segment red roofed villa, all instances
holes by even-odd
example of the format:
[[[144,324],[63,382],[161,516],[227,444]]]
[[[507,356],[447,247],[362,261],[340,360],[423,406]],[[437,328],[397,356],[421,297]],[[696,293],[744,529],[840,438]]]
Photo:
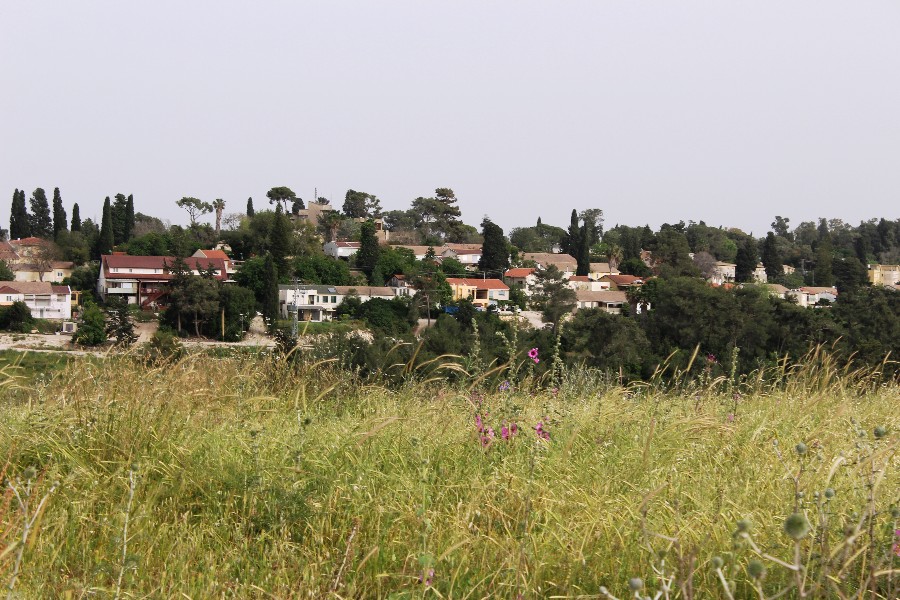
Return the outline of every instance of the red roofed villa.
[[[163,256],[133,256],[116,254],[102,256],[100,273],[97,289],[100,296],[106,300],[109,294],[123,298],[130,304],[136,304],[143,309],[152,310],[166,305],[166,299],[169,289],[168,283],[173,277],[169,270],[175,261],[175,257]],[[183,260],[193,276],[199,276],[201,270],[206,271],[213,269],[217,280],[224,281],[228,279],[225,261],[220,258],[210,258],[188,257]]]

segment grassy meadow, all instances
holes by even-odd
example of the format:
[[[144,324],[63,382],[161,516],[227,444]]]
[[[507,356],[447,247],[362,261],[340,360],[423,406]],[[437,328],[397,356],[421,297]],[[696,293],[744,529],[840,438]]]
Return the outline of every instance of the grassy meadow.
[[[16,598],[635,598],[900,598],[898,430],[900,426],[900,386],[872,372],[842,370],[820,353],[801,364],[732,385],[724,380],[667,381],[623,387],[597,373],[575,368],[564,373],[558,386],[484,378],[451,383],[420,376],[400,386],[358,381],[326,363],[292,364],[271,356],[191,354],[174,363],[148,366],[135,355],[111,355],[104,359],[71,358],[50,368],[30,368],[30,356],[0,364],[0,479],[6,482],[0,505],[0,583]]]

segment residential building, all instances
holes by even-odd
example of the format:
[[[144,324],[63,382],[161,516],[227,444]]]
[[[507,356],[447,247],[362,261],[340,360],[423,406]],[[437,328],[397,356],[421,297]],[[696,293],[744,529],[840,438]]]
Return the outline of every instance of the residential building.
[[[576,274],[577,268],[577,260],[569,254],[545,253],[522,253],[522,261],[532,261],[536,264],[538,268],[546,269],[553,265],[566,277]]]
[[[820,302],[834,303],[838,295],[838,290],[834,287],[819,287],[807,286],[794,290],[790,290],[787,295],[795,298],[798,304],[804,307],[821,306]]]
[[[783,299],[787,298],[790,292],[790,289],[780,284],[767,284],[764,286],[771,296],[772,295]]]
[[[110,294],[122,298],[129,304],[136,304],[143,309],[153,310],[166,305],[170,282],[173,276],[169,271],[176,259],[168,256],[130,256],[122,254],[114,254],[101,256],[101,265],[97,289],[100,296],[105,300]],[[216,281],[228,281],[228,274],[224,260],[220,258],[189,257],[183,260],[194,277],[212,268]]]
[[[324,244],[323,250],[325,254],[333,258],[347,260],[358,252],[361,246],[361,242],[353,241],[331,241]]]
[[[578,309],[585,309],[598,308],[612,314],[620,314],[623,305],[628,303],[626,292],[622,291],[614,291],[606,290],[602,291],[576,290],[576,300]]]
[[[486,307],[501,301],[509,301],[509,287],[498,279],[454,278],[446,278],[453,292],[453,301],[467,299],[477,306]]]
[[[736,276],[736,264],[722,261],[716,261],[712,276],[707,279],[709,282],[715,285],[720,285],[734,281]]]
[[[517,286],[522,288],[526,295],[531,295],[536,281],[535,268],[513,268],[508,270],[504,274],[504,278],[506,283],[511,286]]]
[[[348,295],[355,294],[363,303],[375,298],[391,300],[396,296],[392,287],[360,286],[302,285],[279,285],[279,300],[280,312],[283,318],[292,318],[296,311],[299,321],[321,322],[333,320],[337,309]]]
[[[224,250],[220,249],[214,249],[208,250],[198,249],[192,256],[192,257],[204,259],[220,259],[224,261],[227,273],[230,280],[237,271],[236,265]]]
[[[615,291],[624,291],[630,288],[643,285],[644,279],[636,276],[620,274],[618,275],[605,275],[598,281],[607,283],[609,285],[609,289]]]
[[[314,201],[307,204],[305,209],[301,209],[295,214],[287,215],[293,220],[308,222],[315,227],[319,226],[322,222],[323,217],[328,213],[337,211],[334,207],[329,204],[322,204]]]
[[[22,282],[16,281],[10,282],[2,281],[0,285],[0,306],[8,306],[15,302],[24,302],[30,310],[33,317],[43,319],[64,320],[71,319],[71,291],[68,286],[54,285],[49,282]]]
[[[595,291],[610,290],[610,283],[607,281],[592,280],[589,276],[578,276],[574,275],[569,277],[567,283],[570,288],[576,291]]]
[[[393,289],[395,296],[414,296],[417,292],[416,288],[412,286],[404,274],[394,274],[387,283],[387,286]]]
[[[588,275],[593,281],[597,281],[605,275],[617,275],[621,273],[617,268],[613,267],[607,262],[602,262],[598,263],[590,263],[590,266]]]
[[[758,263],[753,273],[753,278],[755,282],[762,283],[767,283],[768,277],[763,264],[762,263]]]
[[[475,269],[480,261],[482,253],[482,244],[462,244],[450,243],[444,245],[439,252],[440,256],[444,258],[454,258],[460,262],[468,269]]]
[[[889,265],[873,264],[868,266],[868,275],[870,283],[875,286],[882,286],[896,289],[900,284],[900,265]]]
[[[74,263],[67,261],[62,261],[54,259],[55,251],[52,243],[41,238],[31,237],[0,242],[0,259],[6,262],[15,277],[15,281],[26,282],[42,282],[60,283],[66,278],[71,276],[74,268]]]

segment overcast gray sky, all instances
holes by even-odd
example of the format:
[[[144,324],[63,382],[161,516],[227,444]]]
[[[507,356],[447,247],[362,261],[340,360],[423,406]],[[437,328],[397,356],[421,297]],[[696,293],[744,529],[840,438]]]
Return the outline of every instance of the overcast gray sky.
[[[260,208],[270,187],[285,184],[309,201],[315,188],[339,207],[348,187],[379,195],[385,209],[407,209],[412,199],[444,186],[455,189],[466,222],[477,226],[485,213],[507,230],[542,220],[565,226],[572,208],[602,207],[607,226],[699,220],[764,234],[775,214],[790,217],[792,225],[821,216],[850,220],[900,216],[900,8],[897,1],[766,0],[533,2],[527,1],[432,2],[162,1],[140,3],[84,0],[77,2],[3,2],[0,7],[0,222],[7,228],[13,188],[60,187],[67,210],[77,201],[84,217],[98,217],[105,195],[134,193],[136,210],[185,224],[188,218],[174,203],[183,196],[227,200],[226,212],[243,211],[249,195]]]

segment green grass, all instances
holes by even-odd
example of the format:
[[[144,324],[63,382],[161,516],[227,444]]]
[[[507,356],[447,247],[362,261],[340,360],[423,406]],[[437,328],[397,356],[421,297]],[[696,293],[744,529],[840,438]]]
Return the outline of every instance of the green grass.
[[[325,364],[287,366],[272,358],[194,356],[154,369],[129,356],[71,362],[39,390],[0,377],[0,478],[22,478],[27,467],[35,467],[34,497],[39,500],[57,480],[23,556],[16,591],[26,598],[115,596],[121,574],[121,597],[184,598],[486,598],[599,597],[602,585],[618,598],[629,597],[627,579],[642,576],[652,596],[664,577],[674,577],[671,598],[725,598],[710,561],[721,556],[725,580],[734,581],[736,598],[757,597],[745,566],[757,556],[735,529],[738,519],[748,518],[760,552],[792,564],[797,550],[808,572],[803,585],[822,598],[855,593],[874,572],[875,598],[897,597],[900,581],[890,570],[900,568],[900,558],[890,558],[900,492],[897,464],[900,388],[871,374],[838,372],[822,362],[801,366],[776,383],[750,382],[735,396],[720,382],[688,383],[674,390],[651,385],[621,389],[594,373],[570,371],[558,392],[530,388],[530,382],[506,392],[415,381],[394,389],[356,382]],[[23,517],[8,488],[0,506],[0,574],[11,577]],[[784,519],[797,509],[818,527],[796,545],[781,531]],[[768,573],[761,585],[769,596],[795,581],[789,570],[765,558]],[[496,432],[494,442],[483,448],[474,424],[477,411]],[[515,421],[521,432],[509,441],[498,439],[501,424]],[[543,421],[551,439],[539,441],[533,427]],[[801,441],[809,448],[801,457],[792,448]],[[887,434],[875,440],[874,427],[887,427]],[[823,493],[829,486],[837,492],[826,504]],[[129,535],[123,559],[125,516]],[[834,556],[824,566],[818,555]]]
[[[28,380],[33,380],[36,376],[48,377],[66,367],[73,358],[73,356],[60,352],[32,352],[16,350],[0,350],[0,370],[7,374],[13,374]]]

